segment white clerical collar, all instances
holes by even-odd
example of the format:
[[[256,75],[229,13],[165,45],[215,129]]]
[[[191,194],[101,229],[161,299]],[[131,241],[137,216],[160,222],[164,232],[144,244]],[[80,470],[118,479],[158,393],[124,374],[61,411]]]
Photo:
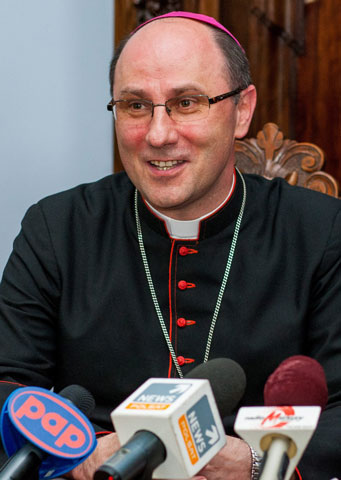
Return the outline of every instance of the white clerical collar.
[[[235,173],[234,171],[232,185],[228,194],[224,200],[220,205],[210,212],[196,219],[192,220],[176,220],[165,215],[160,212],[150,205],[150,203],[144,200],[150,209],[160,218],[165,221],[169,235],[172,239],[196,239],[198,238],[200,223],[202,220],[212,215],[222,207],[228,200],[232,193],[236,182]]]

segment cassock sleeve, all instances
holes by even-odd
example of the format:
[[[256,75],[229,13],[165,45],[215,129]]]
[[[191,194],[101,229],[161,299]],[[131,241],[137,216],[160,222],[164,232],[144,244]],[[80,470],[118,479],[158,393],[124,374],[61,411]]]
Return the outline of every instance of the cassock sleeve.
[[[48,229],[43,214],[39,205],[35,205],[29,209],[23,220],[21,231],[14,242],[13,251],[5,268],[0,288],[0,323],[1,327],[0,346],[0,380],[5,381],[13,381],[22,384],[29,384],[38,385],[45,388],[52,388],[54,375],[56,348],[56,336],[60,290],[60,280],[56,261]]]
[[[0,289],[0,410],[9,395],[19,387],[29,385],[39,386],[43,388],[50,389],[54,384],[56,365],[58,361],[58,329],[59,303],[62,290],[62,281],[47,222],[44,217],[43,211],[38,203],[29,209],[22,222],[22,228],[14,243],[12,253],[5,268]],[[2,448],[0,448],[0,466],[7,458]],[[99,426],[93,424],[96,433],[109,433]]]
[[[56,352],[58,309],[60,290],[60,282],[57,265],[48,229],[39,204],[30,208],[23,219],[21,231],[14,242],[13,251],[5,268],[0,288],[0,403],[1,407],[10,393],[20,386],[34,385],[49,389],[53,386]]]
[[[318,480],[325,478],[337,477],[341,475],[341,450],[340,446],[341,424],[341,214],[340,209],[333,223],[329,238],[318,268],[313,279],[311,302],[307,325],[305,353],[317,359],[324,368],[328,384],[329,396],[328,404],[321,416],[317,429],[314,434],[300,463],[299,468],[304,480]]]

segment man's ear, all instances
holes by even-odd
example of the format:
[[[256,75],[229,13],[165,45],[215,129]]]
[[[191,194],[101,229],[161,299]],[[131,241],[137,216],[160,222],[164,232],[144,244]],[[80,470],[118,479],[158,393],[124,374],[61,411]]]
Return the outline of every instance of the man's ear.
[[[256,89],[254,85],[249,85],[246,89],[241,92],[239,101],[237,105],[237,119],[235,131],[235,138],[243,138],[247,134],[252,118],[254,110],[256,105],[257,97]]]

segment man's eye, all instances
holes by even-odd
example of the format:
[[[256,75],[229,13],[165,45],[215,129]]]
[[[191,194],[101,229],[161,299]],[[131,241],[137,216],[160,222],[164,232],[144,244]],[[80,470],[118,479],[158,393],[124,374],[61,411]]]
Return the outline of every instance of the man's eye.
[[[133,101],[135,102],[130,102],[128,103],[128,107],[130,110],[137,111],[142,110],[146,108],[146,105],[143,103],[139,101]]]
[[[189,97],[190,98],[184,98],[180,99],[178,105],[179,107],[184,109],[188,109],[195,106],[196,103],[194,99]]]

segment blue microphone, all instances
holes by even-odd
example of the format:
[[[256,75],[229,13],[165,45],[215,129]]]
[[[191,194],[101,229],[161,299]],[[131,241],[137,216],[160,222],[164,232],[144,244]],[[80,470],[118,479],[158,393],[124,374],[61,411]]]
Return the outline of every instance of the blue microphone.
[[[0,421],[0,431],[5,451],[10,458],[0,470],[0,480],[26,480],[30,478],[53,478],[69,471],[82,462],[93,452],[97,443],[94,429],[84,413],[89,415],[94,407],[94,400],[91,394],[84,388],[78,385],[72,385],[62,390],[59,395],[39,387],[26,387],[15,390],[7,399],[2,409]]]

